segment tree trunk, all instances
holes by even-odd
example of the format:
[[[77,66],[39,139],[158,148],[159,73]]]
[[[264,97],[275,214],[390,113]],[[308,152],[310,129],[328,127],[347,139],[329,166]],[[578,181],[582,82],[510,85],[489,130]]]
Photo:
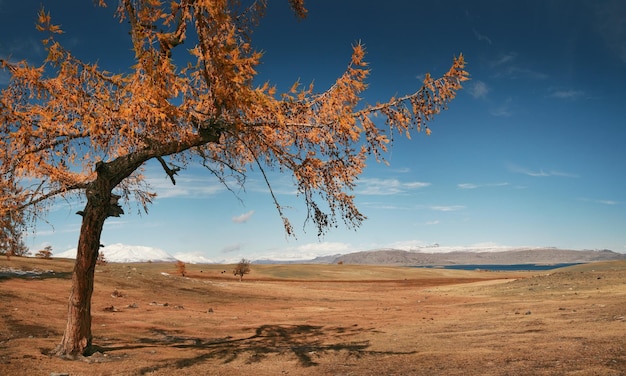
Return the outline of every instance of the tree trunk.
[[[76,258],[68,307],[68,320],[62,341],[54,351],[56,355],[69,358],[74,358],[81,355],[90,355],[92,351],[91,312],[91,298],[93,293],[95,268],[99,251],[101,234],[105,220],[110,216],[120,216],[124,212],[118,204],[119,196],[112,194],[112,190],[146,161],[155,157],[161,157],[181,152],[195,146],[200,146],[212,142],[218,142],[220,137],[219,124],[210,123],[206,126],[196,138],[186,143],[182,143],[177,140],[160,145],[158,149],[146,148],[121,156],[109,162],[97,162],[95,166],[96,178],[86,189],[87,204],[83,212],[79,212],[83,217],[78,245]],[[166,173],[173,179],[174,172],[166,169]]]
[[[98,184],[101,179],[97,179],[93,186],[87,189],[87,203],[85,209],[82,213],[83,217],[77,251],[68,308],[68,319],[63,339],[55,351],[56,355],[72,358],[82,355],[90,355],[92,343],[91,322],[91,300],[94,284],[94,273],[100,245],[100,239],[103,226],[109,212],[112,189],[108,184]]]

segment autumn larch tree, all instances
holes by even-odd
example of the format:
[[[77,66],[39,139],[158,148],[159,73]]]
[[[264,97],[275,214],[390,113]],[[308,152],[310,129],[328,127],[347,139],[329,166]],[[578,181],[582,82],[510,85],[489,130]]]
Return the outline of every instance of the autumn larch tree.
[[[1,67],[10,74],[10,82],[0,97],[0,174],[4,179],[25,188],[9,199],[3,197],[0,206],[9,205],[6,201],[21,202],[20,210],[32,209],[41,216],[53,198],[77,195],[87,201],[80,213],[82,220],[68,306],[68,322],[56,354],[67,357],[90,354],[92,348],[91,299],[102,228],[106,218],[124,213],[117,201],[127,202],[132,196],[145,208],[155,197],[143,178],[142,165],[155,158],[175,185],[175,175],[190,162],[199,163],[224,183],[232,176],[242,185],[251,166],[258,167],[270,189],[270,195],[289,235],[294,230],[272,190],[266,170],[275,168],[292,175],[309,212],[307,218],[321,234],[342,219],[348,227],[357,227],[365,218],[355,205],[352,189],[368,158],[382,159],[392,132],[427,131],[425,123],[447,106],[468,76],[462,55],[455,59],[449,71],[437,80],[428,75],[415,93],[374,105],[362,105],[360,96],[369,72],[362,44],[355,44],[346,70],[329,89],[321,92],[295,84],[289,92],[278,95],[274,86],[253,81],[262,55],[252,47],[251,35],[267,4],[259,0],[246,7],[245,1],[141,0],[120,0],[116,14],[127,23],[134,50],[135,63],[125,74],[111,74],[92,62],[85,62],[60,45],[54,35],[63,32],[42,8],[36,27],[46,34],[44,45],[49,55],[39,67],[23,61],[0,60]],[[288,0],[297,17],[305,17],[306,11],[301,0]],[[188,56],[177,62],[173,57],[174,49]],[[386,127],[376,126],[375,114],[386,121]]]

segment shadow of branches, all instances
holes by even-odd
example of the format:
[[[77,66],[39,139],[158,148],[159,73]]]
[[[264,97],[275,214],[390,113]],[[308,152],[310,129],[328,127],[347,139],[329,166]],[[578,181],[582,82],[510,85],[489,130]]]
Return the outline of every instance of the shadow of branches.
[[[243,338],[236,338],[228,337],[209,340],[195,337],[173,335],[159,329],[152,329],[153,336],[149,338],[143,338],[139,341],[146,344],[170,346],[175,348],[200,350],[200,354],[190,358],[180,359],[140,370],[140,374],[152,372],[159,369],[173,367],[179,369],[187,368],[208,360],[219,360],[226,364],[242,357],[247,357],[246,362],[251,363],[260,362],[271,354],[293,354],[301,366],[306,367],[317,366],[316,360],[326,354],[343,352],[349,356],[358,357],[366,355],[375,355],[384,353],[368,350],[370,341],[364,340],[353,341],[349,338],[365,332],[373,332],[373,329],[360,328],[356,325],[349,327],[336,327],[305,325],[263,325],[255,329],[254,335]]]

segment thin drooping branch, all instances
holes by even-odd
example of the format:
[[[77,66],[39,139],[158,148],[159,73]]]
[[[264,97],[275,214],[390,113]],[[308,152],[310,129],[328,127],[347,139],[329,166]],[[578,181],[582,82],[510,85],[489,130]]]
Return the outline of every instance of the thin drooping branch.
[[[251,152],[254,158],[255,162],[259,169],[262,175],[276,208],[280,217],[281,217],[285,231],[288,236],[294,236],[295,238],[295,233],[291,224],[287,217],[283,214],[283,209],[274,193],[272,186],[268,178],[264,168],[255,153],[251,149]]]
[[[239,195],[227,181],[224,174],[208,165],[204,160],[202,164],[215,178],[217,178],[221,185],[227,190],[232,193],[235,198],[241,203],[243,203],[243,201]],[[245,190],[244,184],[245,186],[246,177],[243,173],[239,172],[240,176],[235,178],[239,187]],[[235,170],[231,168],[231,171],[237,171]]]
[[[29,207],[35,206],[36,205],[53,197],[56,197],[67,193],[71,191],[82,190],[86,189],[89,185],[89,183],[85,182],[84,183],[80,183],[73,185],[52,190],[47,193],[42,195],[35,198],[30,199],[18,207],[19,210],[23,210]]]

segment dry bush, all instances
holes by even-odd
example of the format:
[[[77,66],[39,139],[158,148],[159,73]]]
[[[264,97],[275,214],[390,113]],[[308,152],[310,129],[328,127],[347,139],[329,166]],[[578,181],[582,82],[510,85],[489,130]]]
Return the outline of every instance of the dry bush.
[[[38,251],[35,255],[35,256],[39,258],[50,259],[52,255],[52,248],[51,246],[47,246],[43,249]]]
[[[180,260],[176,262],[176,266],[177,274],[181,275],[181,276],[185,277],[186,273],[186,264]]]
[[[248,260],[244,258],[242,258],[240,262],[237,264],[233,270],[233,274],[236,276],[239,276],[239,280],[241,281],[244,275],[250,273],[250,260]]]
[[[99,252],[98,255],[96,262],[97,265],[102,266],[107,265],[108,262],[105,257],[103,253],[101,252]]]

